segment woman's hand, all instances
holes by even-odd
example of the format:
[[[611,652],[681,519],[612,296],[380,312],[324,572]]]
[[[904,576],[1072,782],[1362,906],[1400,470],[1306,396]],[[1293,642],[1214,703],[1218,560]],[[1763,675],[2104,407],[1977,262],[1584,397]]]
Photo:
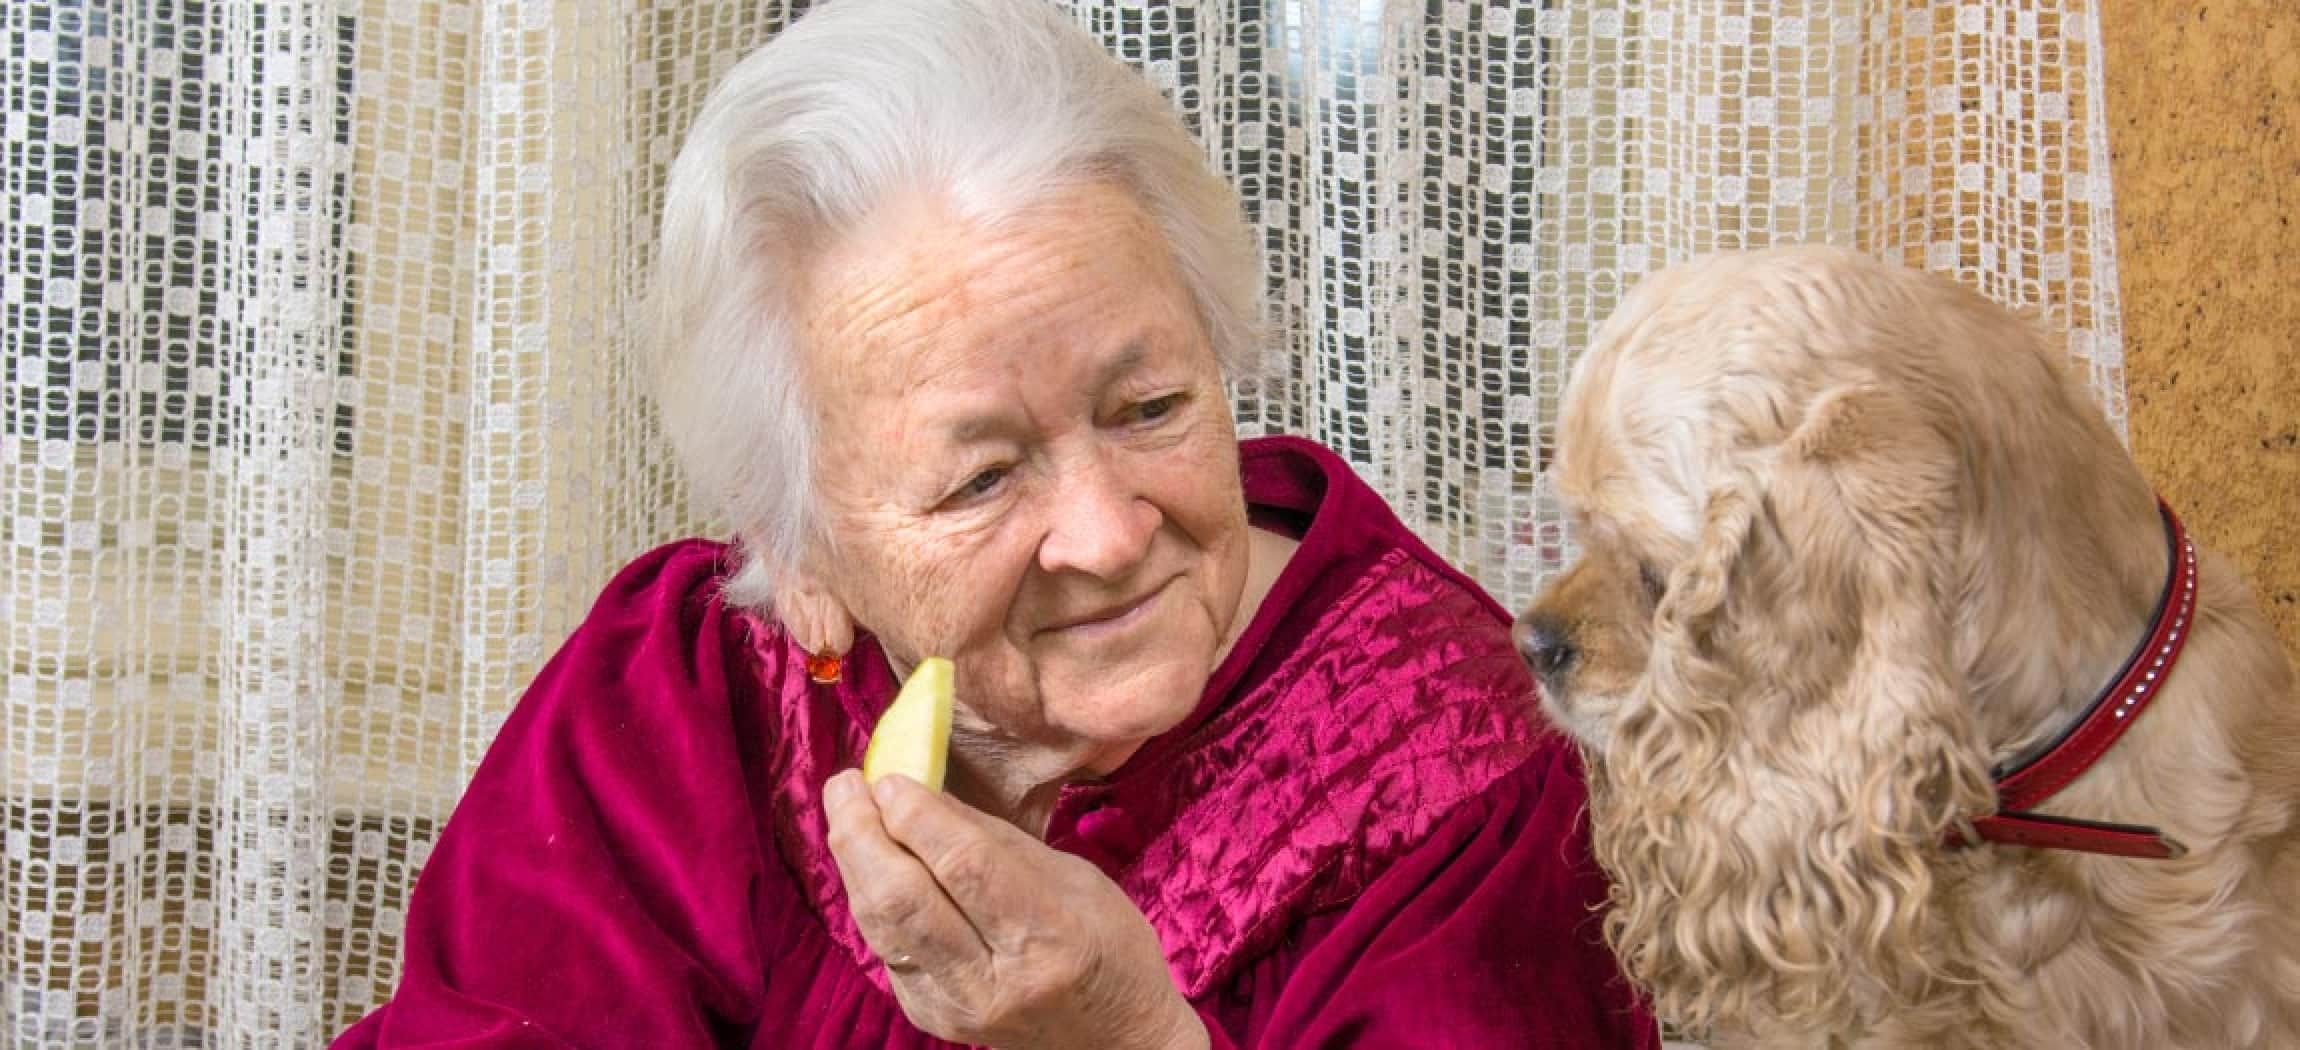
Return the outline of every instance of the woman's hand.
[[[1125,894],[1088,861],[1052,849],[1019,829],[897,775],[867,788],[857,771],[833,776],[824,793],[829,839],[856,920],[866,941],[888,966],[894,991],[912,1023],[945,1040],[1007,1048],[1201,1048],[1209,1045],[1205,1028],[1173,982],[1154,930]]]

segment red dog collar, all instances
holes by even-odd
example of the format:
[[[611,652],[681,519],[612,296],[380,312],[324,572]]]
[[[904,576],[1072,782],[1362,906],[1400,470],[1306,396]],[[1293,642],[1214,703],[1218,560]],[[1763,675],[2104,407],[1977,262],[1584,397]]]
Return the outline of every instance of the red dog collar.
[[[2195,549],[2174,512],[2160,500],[2159,507],[2169,540],[2171,567],[2147,638],[2126,663],[2116,680],[2093,701],[2082,718],[2041,753],[1996,777],[2000,811],[1959,825],[1948,837],[1950,846],[1970,846],[1985,842],[2152,859],[2171,859],[2184,856],[2187,848],[2154,827],[2082,820],[2031,812],[2087,770],[2137,720],[2173,670],[2188,635],[2195,607],[2198,571]]]

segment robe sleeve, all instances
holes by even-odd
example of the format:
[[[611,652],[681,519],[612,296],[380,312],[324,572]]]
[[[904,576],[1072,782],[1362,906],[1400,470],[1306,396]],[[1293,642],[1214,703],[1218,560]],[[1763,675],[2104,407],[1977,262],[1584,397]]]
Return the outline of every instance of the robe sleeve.
[[[722,606],[709,600],[717,548],[693,543],[656,551],[620,574],[576,633],[536,679],[496,739],[426,864],[410,898],[403,947],[405,964],[394,998],[337,1039],[337,1050],[431,1047],[707,1047],[753,1026],[763,980],[751,896],[763,855],[733,741]]]
[[[1647,1050],[1660,1046],[1656,1025],[1601,939],[1601,912],[1607,884],[1589,853],[1583,784],[1569,748],[1557,742],[1439,823],[1430,836],[1399,857],[1344,906],[1312,916],[1284,946],[1248,967],[1219,997],[1199,1003],[1216,1047],[1344,1047],[1547,1048],[1551,1050]]]

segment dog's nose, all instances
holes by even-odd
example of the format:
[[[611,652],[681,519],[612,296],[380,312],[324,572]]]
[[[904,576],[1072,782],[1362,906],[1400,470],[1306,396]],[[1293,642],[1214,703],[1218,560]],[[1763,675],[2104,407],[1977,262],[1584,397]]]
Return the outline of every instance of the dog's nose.
[[[1546,677],[1562,673],[1572,664],[1578,654],[1564,625],[1549,616],[1529,615],[1519,618],[1513,629],[1514,640],[1523,658],[1536,674]]]

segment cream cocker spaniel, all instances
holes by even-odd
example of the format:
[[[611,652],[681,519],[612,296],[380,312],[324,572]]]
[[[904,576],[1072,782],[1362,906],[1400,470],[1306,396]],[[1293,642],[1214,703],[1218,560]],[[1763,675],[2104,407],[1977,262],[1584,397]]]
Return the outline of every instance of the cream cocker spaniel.
[[[1605,930],[1628,971],[1666,1016],[1729,1045],[1956,1048],[2300,1048],[2300,717],[2290,665],[2235,570],[2189,545],[2081,386],[2064,373],[2030,324],[1950,281],[1845,251],[1806,247],[1714,256],[1651,276],[1633,289],[1575,369],[1567,393],[1553,478],[1584,550],[1518,621],[1519,643],[1543,683],[1544,707],[1589,756],[1596,854],[1616,884]]]

